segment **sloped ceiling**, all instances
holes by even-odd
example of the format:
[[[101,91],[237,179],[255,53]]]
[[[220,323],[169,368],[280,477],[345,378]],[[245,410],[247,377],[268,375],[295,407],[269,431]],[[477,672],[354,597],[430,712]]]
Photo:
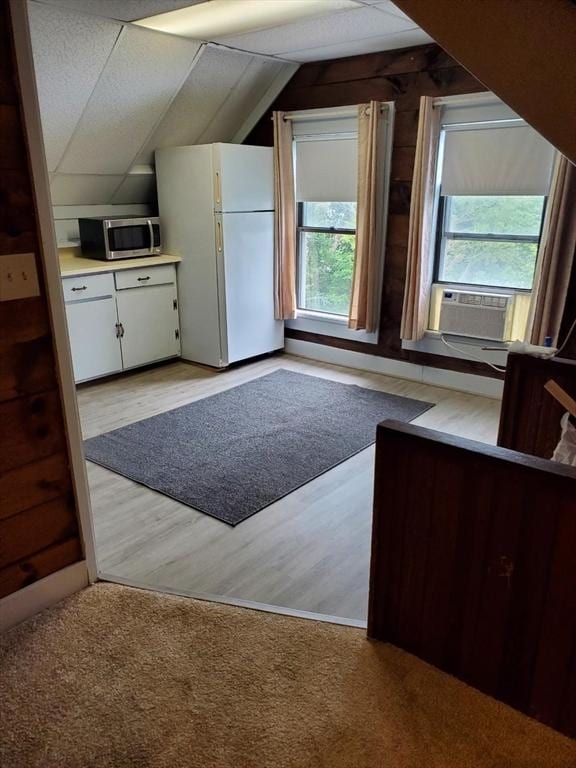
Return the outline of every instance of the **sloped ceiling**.
[[[48,167],[51,177],[51,191],[54,205],[128,204],[153,201],[154,195],[154,178],[139,166],[152,164],[154,150],[160,146],[233,140],[247,118],[258,106],[260,117],[276,94],[274,90],[265,98],[276,79],[288,79],[297,65],[207,45],[199,41],[167,35],[113,20],[31,0],[29,4],[32,42]],[[138,0],[138,8],[145,4],[166,10],[169,3],[158,0]]]
[[[193,5],[205,0],[39,0],[65,9],[82,12],[122,21],[131,21]]]
[[[28,0],[40,103],[54,205],[126,204],[152,202],[155,186],[151,168],[156,148],[183,144],[240,141],[271,104],[300,63],[427,43],[432,39],[389,0],[323,0],[314,16],[201,41],[158,31],[131,22],[205,2],[208,0]]]
[[[215,41],[246,51],[269,55],[293,61],[308,62],[386,50],[431,42],[431,38],[389,0],[354,0],[355,7],[266,29],[240,34],[216,37]]]
[[[456,3],[451,0],[397,0],[404,10],[425,27],[445,49],[572,161],[576,162],[576,3],[563,0],[533,0],[523,3],[516,0],[460,0]]]

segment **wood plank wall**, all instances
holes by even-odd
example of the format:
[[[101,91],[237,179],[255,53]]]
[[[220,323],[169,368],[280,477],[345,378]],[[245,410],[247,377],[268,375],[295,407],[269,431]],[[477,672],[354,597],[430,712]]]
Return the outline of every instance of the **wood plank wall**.
[[[308,64],[300,68],[247,139],[247,143],[272,146],[273,140],[270,117],[273,109],[290,110],[348,105],[373,99],[394,100],[397,112],[394,134],[388,232],[385,259],[385,269],[379,344],[374,345],[288,330],[286,336],[389,358],[405,360],[420,364],[496,377],[500,376],[485,365],[415,352],[406,352],[401,349],[399,334],[406,269],[409,212],[418,116],[418,102],[421,95],[440,96],[483,91],[485,87],[436,44]],[[576,261],[561,335],[563,339],[573,319],[576,301]],[[565,357],[576,358],[576,332],[564,353]]]
[[[576,469],[508,450],[476,443],[411,425],[387,422],[378,426],[369,620],[369,637],[390,642],[570,736],[576,736],[576,484]]]
[[[71,480],[46,297],[43,288],[41,297],[0,303],[0,598],[82,558]],[[8,2],[0,0],[0,260],[4,254],[39,251],[38,230],[22,120],[10,30]]]
[[[300,68],[247,139],[246,143],[272,146],[273,142],[271,115],[273,109],[291,110],[340,106],[360,103],[375,99],[395,102],[396,112],[393,142],[389,212],[385,258],[385,266],[379,341],[377,345],[334,338],[287,329],[286,336],[384,357],[499,378],[499,373],[480,363],[459,360],[448,357],[401,350],[400,328],[406,272],[410,201],[418,120],[419,99],[422,95],[441,96],[480,92],[487,89],[436,44],[410,48],[307,64]]]
[[[511,353],[508,358],[499,428],[498,445],[513,450],[547,459],[551,458],[560,438],[561,430],[560,421],[566,410],[544,389],[546,383],[552,379],[576,399],[576,361],[557,358],[549,360]]]

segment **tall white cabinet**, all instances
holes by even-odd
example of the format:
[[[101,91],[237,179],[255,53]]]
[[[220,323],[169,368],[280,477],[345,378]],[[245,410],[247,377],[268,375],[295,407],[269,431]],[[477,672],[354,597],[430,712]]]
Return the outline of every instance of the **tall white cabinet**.
[[[182,258],[178,271],[182,352],[182,358],[216,367],[224,367],[234,362],[283,348],[283,322],[274,318],[274,199],[272,148],[227,144],[164,148],[156,152],[156,172],[164,251]]]

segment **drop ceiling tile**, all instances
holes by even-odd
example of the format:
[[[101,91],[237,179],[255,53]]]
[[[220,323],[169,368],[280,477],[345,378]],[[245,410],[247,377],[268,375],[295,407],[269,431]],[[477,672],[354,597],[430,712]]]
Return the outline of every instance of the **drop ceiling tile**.
[[[49,171],[55,170],[62,157],[75,128],[103,70],[121,30],[121,25],[114,22],[62,10],[32,1],[29,5],[32,44],[47,162]]]
[[[415,28],[387,36],[370,37],[365,39],[325,46],[319,48],[288,53],[287,57],[295,61],[304,63],[352,56],[426,44],[434,41],[429,35],[419,28]]]
[[[120,204],[154,203],[156,199],[156,178],[154,174],[127,175],[115,193],[110,202],[115,205]]]
[[[156,149],[167,146],[179,146],[197,143],[237,84],[254,58],[248,55],[210,47],[206,47],[195,66],[144,150],[138,158],[137,164],[153,162],[153,154]]]
[[[285,55],[289,52],[308,50],[326,45],[349,42],[361,38],[380,35],[390,35],[414,26],[414,23],[371,7],[363,6],[350,11],[342,11],[331,15],[289,24],[258,32],[223,38],[216,40],[243,50],[265,54]]]
[[[42,0],[42,2],[80,12],[126,21],[131,21],[193,5],[204,0]]]
[[[280,72],[287,65],[253,57],[245,71],[235,87],[230,93],[203,133],[199,137],[198,143],[230,142],[245,121],[257,106],[269,87]]]
[[[162,34],[132,26],[125,26],[91,98],[61,163],[58,171],[77,173],[122,173],[126,172],[169,105],[189,70],[201,45],[199,42]]]
[[[75,175],[55,174],[52,180],[50,189],[53,205],[85,205],[106,204],[110,201],[115,191],[123,180],[123,176],[119,175],[102,176],[96,175]]]
[[[396,6],[392,0],[357,0],[365,5],[369,5],[374,6],[389,13],[405,18],[409,18],[401,9]]]

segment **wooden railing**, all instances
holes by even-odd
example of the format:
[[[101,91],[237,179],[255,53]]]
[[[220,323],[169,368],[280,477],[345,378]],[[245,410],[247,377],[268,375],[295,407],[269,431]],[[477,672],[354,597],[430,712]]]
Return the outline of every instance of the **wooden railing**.
[[[386,422],[378,427],[376,450],[376,474],[369,621],[369,637],[393,643],[512,706],[572,736],[576,736],[576,470],[546,460],[396,422]]]

